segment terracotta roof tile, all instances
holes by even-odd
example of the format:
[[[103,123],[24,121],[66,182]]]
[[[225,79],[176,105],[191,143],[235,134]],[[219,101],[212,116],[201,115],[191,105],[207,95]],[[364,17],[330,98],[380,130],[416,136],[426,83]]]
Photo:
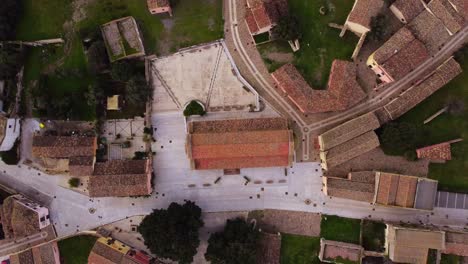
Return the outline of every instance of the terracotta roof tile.
[[[329,170],[327,169],[334,167],[368,152],[378,147],[380,143],[376,134],[373,130],[363,134],[331,149],[326,151],[322,151],[320,155],[321,155],[322,163],[325,169]]]
[[[413,208],[415,199],[418,180],[416,177],[412,177],[403,175],[387,173],[379,173],[379,185],[377,190],[377,194],[376,203],[386,205],[390,205],[411,208]]]
[[[442,87],[462,72],[461,67],[452,57],[440,66],[429,76],[418,84],[413,86],[383,107],[388,114],[393,121],[417,105]]]
[[[344,143],[356,137],[365,133],[376,129],[380,127],[380,123],[376,115],[371,112],[358,117],[353,119],[325,132],[319,136],[319,142],[321,151],[327,150]]]
[[[245,144],[275,143],[288,142],[290,135],[290,131],[286,130],[273,130],[271,131],[260,131],[238,132],[214,133],[204,133],[194,134],[190,135],[192,146],[206,145]]]
[[[406,27],[404,27],[398,31],[374,53],[374,59],[379,65],[383,67],[388,74],[394,79],[399,79],[403,77],[429,58],[429,54],[428,51],[422,42],[415,38],[412,32]]]
[[[457,11],[453,7],[447,0],[431,0],[428,5],[428,7],[433,13],[436,17],[440,19],[447,29],[453,34],[454,34],[462,29],[464,22],[463,18],[461,18]]]
[[[201,121],[191,122],[188,124],[187,147],[187,152],[194,169],[230,169],[258,167],[288,166],[292,160],[292,133],[287,127],[287,120],[280,118],[268,118],[266,119],[249,119],[233,120]]]
[[[327,195],[335,197],[354,200],[359,201],[369,202],[369,203],[373,202],[374,195],[375,191],[375,183],[369,183],[354,181],[346,179],[327,177],[326,182]]]
[[[317,113],[335,111],[339,111],[347,109],[364,99],[366,95],[356,80],[356,68],[353,63],[339,60],[335,60],[332,65],[327,90],[315,90],[310,87],[295,67],[291,64],[287,64],[281,67],[271,74],[276,83],[296,106],[304,113]]]
[[[247,25],[251,34],[254,34],[259,31],[259,28],[257,24],[254,16],[251,10],[249,8],[246,12],[246,16],[245,17]]]
[[[288,8],[287,1],[283,0],[271,0],[267,1],[249,1],[248,5],[249,7],[246,12],[246,22],[249,28],[250,34],[256,34],[260,31],[264,31],[265,29],[269,29],[277,24],[281,16],[285,16],[288,12]]]
[[[106,263],[113,264],[119,264],[122,259],[124,255],[124,254],[100,242],[96,242],[93,247],[91,252],[88,258],[88,264],[108,264]]]
[[[446,232],[446,246],[445,250],[441,250],[443,254],[451,254],[455,255],[468,257],[468,233],[448,232]]]
[[[288,130],[288,123],[287,119],[279,118],[256,118],[252,119],[240,119],[220,120],[197,122],[189,122],[189,134],[210,133],[221,133],[234,132],[257,131],[284,130]]]
[[[350,172],[349,175],[349,179],[353,181],[366,183],[370,183],[375,184],[375,172],[373,171],[360,171],[356,172]]]
[[[147,0],[147,4],[149,9],[152,9],[164,7],[169,7],[170,5],[169,0]]]
[[[321,239],[321,253],[320,251],[321,260],[325,261],[329,261],[338,260],[338,258],[344,259],[354,263],[361,263],[361,261],[364,249],[359,245],[341,242],[336,241],[332,241]]]
[[[356,0],[355,5],[351,11],[348,17],[347,21],[355,23],[363,26],[370,30],[371,28],[370,26],[371,18],[377,15],[382,8],[385,3],[381,0]]]
[[[431,160],[451,160],[451,146],[449,142],[444,142],[446,143],[442,143],[429,146],[422,148],[420,148],[416,150],[418,159],[419,158],[425,158]]]
[[[272,25],[272,21],[271,21],[265,5],[261,5],[251,10],[256,23],[260,29],[271,26]]]
[[[450,37],[449,33],[444,25],[441,20],[436,17],[430,12],[427,10],[425,10],[417,16],[407,27],[411,30],[418,40],[420,40],[426,47],[430,55],[432,55],[439,51],[440,48],[447,42]]]
[[[411,21],[419,14],[424,10],[424,5],[423,5],[421,0],[396,0],[393,4],[393,6],[399,10],[403,15],[406,21],[409,22]]]
[[[95,164],[94,174],[89,179],[88,189],[90,197],[104,197],[115,196],[119,197],[147,195],[151,194],[152,189],[151,184],[151,162],[149,158],[148,160],[115,160],[104,162],[100,162]]]
[[[96,137],[66,136],[34,136],[33,141],[32,152],[33,156],[37,157],[58,158],[65,158],[81,156],[94,156],[96,149],[97,145],[97,141]]]

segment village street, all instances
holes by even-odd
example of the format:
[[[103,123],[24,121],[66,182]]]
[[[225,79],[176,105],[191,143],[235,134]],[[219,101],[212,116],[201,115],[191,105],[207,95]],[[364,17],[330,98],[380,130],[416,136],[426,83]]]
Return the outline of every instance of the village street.
[[[59,238],[71,235],[132,216],[149,214],[153,209],[166,207],[172,202],[195,201],[205,212],[221,212],[269,209],[292,210],[339,215],[344,217],[382,219],[387,221],[406,222],[465,227],[468,221],[468,210],[458,209],[437,208],[432,212],[426,212],[400,208],[377,207],[366,203],[327,197],[322,193],[322,173],[319,163],[296,163],[289,169],[252,169],[242,170],[243,175],[248,175],[253,181],[246,185],[242,175],[233,176],[224,176],[218,184],[212,183],[220,174],[215,171],[202,175],[190,170],[188,160],[184,152],[184,120],[181,114],[176,112],[153,114],[153,126],[157,127],[155,136],[161,139],[152,147],[158,149],[153,162],[156,176],[155,189],[151,197],[145,198],[92,198],[74,191],[58,186],[60,176],[50,176],[24,165],[12,166],[2,164],[0,183],[16,190],[42,203],[50,209],[52,222],[56,229]],[[159,148],[163,143],[165,148]]]
[[[243,7],[240,5],[238,0],[225,0],[226,12],[227,18],[225,27],[229,29],[225,36],[227,44],[232,43],[233,47],[231,51],[234,58],[237,58],[236,63],[239,68],[248,70],[248,72],[242,72],[249,81],[254,81],[261,85],[263,93],[259,90],[260,95],[273,99],[278,106],[277,110],[290,119],[292,119],[301,130],[303,139],[302,146],[302,157],[298,157],[298,160],[312,160],[310,147],[312,134],[321,131],[326,128],[330,128],[367,112],[373,111],[389,102],[394,98],[398,96],[413,83],[424,77],[428,70],[434,69],[461,47],[467,41],[468,33],[468,26],[458,32],[431,58],[420,65],[413,71],[408,74],[402,79],[394,82],[378,92],[374,92],[369,95],[370,99],[359,104],[345,111],[339,112],[318,122],[308,123],[307,119],[291,103],[274,88],[268,80],[271,76],[264,76],[252,58],[252,54],[247,52],[248,44],[241,36],[239,27],[247,27],[242,22],[242,15],[238,13]],[[253,80],[246,77],[251,76]]]

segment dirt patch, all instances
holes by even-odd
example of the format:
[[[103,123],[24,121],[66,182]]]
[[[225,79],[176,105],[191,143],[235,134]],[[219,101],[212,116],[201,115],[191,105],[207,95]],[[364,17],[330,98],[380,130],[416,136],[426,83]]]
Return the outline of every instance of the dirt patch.
[[[269,59],[279,63],[288,63],[293,61],[294,59],[294,55],[291,53],[272,52],[270,52],[266,54],[266,57]]]
[[[331,169],[324,174],[336,177],[345,177],[349,172],[356,171],[372,171],[372,170],[416,176],[422,177],[426,177],[428,173],[429,162],[426,160],[408,161],[403,157],[385,155],[380,147],[367,153]]]
[[[174,19],[170,18],[164,18],[166,19],[161,19],[161,21],[163,25],[165,30],[168,31],[172,31],[172,27],[173,29],[175,22],[174,24]]]
[[[75,23],[77,23],[85,19],[86,17],[86,6],[89,4],[94,2],[94,0],[74,0],[72,4],[73,8],[72,21]]]
[[[321,218],[320,214],[294,211],[280,210],[272,210],[268,209],[263,211],[254,211],[249,214],[249,221],[254,219],[259,227],[267,232],[273,233],[278,232],[299,235],[311,236],[318,237],[320,234],[320,228]]]

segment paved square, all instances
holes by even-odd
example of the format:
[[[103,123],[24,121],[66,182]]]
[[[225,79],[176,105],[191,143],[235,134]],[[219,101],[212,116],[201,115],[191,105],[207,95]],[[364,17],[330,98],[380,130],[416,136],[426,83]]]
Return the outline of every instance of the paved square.
[[[239,74],[229,53],[222,40],[210,43],[185,49],[169,56],[154,59],[151,63],[151,68],[155,99],[153,105],[153,109],[159,112],[181,109],[192,100],[198,100],[203,103],[208,111],[229,111],[233,110],[248,111],[251,107],[258,106],[258,94]]]

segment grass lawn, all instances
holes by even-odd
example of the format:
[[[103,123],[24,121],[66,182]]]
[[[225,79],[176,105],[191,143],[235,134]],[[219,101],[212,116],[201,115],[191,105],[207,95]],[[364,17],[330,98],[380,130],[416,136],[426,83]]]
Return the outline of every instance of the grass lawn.
[[[457,264],[461,263],[461,258],[460,256],[452,255],[442,254],[441,257],[440,264]]]
[[[420,124],[424,140],[425,146],[438,143],[457,138],[464,138],[463,142],[457,143],[452,145],[452,160],[444,164],[431,164],[429,168],[429,177],[439,181],[439,189],[443,190],[468,193],[468,127],[468,59],[462,64],[464,72],[451,82],[402,117],[397,121]],[[464,113],[459,116],[455,116],[445,113],[438,117],[428,124],[422,125],[424,120],[445,106],[446,103],[449,98],[455,98],[462,99],[465,106]]]
[[[65,0],[22,0],[24,8],[23,13],[23,17],[20,22],[17,29],[17,40],[35,40],[51,38],[58,38],[63,36],[63,25],[67,19],[71,16],[71,1]]]
[[[294,60],[293,64],[302,72],[303,76],[314,89],[325,89],[332,62],[335,59],[339,59],[350,60],[353,50],[359,38],[349,31],[343,38],[339,38],[340,30],[328,27],[328,23],[344,24],[348,14],[352,7],[355,1],[343,0],[289,0],[290,13],[297,17],[302,29],[302,38],[300,41],[301,48],[298,52],[294,53]],[[289,47],[287,52],[291,52],[288,43],[276,42],[280,47],[277,49],[282,50],[286,47]],[[271,72],[279,66],[267,61],[267,66]],[[326,10],[326,14],[322,15],[318,12],[323,5]],[[261,46],[260,49],[266,49]],[[266,47],[267,50],[272,47]],[[270,64],[274,64],[272,68]]]
[[[60,254],[61,260],[62,258],[64,264],[84,264],[88,263],[88,257],[91,250],[97,238],[93,236],[85,235],[81,235],[61,240],[58,243]]]
[[[349,243],[360,244],[360,229],[361,231],[360,219],[352,219],[329,215],[323,215],[321,223],[321,232],[320,236],[325,239],[330,240],[345,242]]]
[[[70,48],[66,51],[64,47],[31,48],[26,59],[24,81],[27,92],[33,95],[33,99],[40,95],[44,107],[32,112],[38,117],[46,117],[46,112],[52,113],[63,112],[43,109],[50,106],[49,102],[62,105],[65,110],[71,107],[70,119],[87,120],[94,120],[96,116],[96,106],[91,102],[87,105],[84,95],[88,90],[88,86],[96,84],[95,75],[90,72],[82,41],[85,38],[97,39],[100,35],[100,26],[108,21],[126,16],[134,16],[143,35],[146,52],[159,54],[174,51],[182,47],[198,44],[215,40],[223,37],[222,0],[201,0],[177,1],[173,7],[174,17],[151,15],[147,9],[146,1],[124,0],[104,0],[94,1],[83,9],[85,16],[81,21],[71,24],[71,19],[73,12],[72,1],[56,0],[23,0],[25,7],[22,18],[18,27],[17,39],[26,40],[32,40],[62,37]],[[70,22],[66,33],[63,26],[66,22]],[[133,113],[135,109],[130,109],[129,113]],[[75,99],[69,103],[70,98]]]
[[[320,249],[320,238],[315,237],[297,236],[299,235],[282,234],[281,249],[281,264],[311,264],[320,263],[318,257]]]
[[[177,1],[173,7],[173,18],[169,18],[168,15],[151,15],[148,10],[146,5],[146,1],[124,0],[101,0],[95,2],[87,7],[87,18],[79,24],[81,32],[91,32],[97,29],[100,25],[115,19],[127,16],[132,16],[136,19],[143,34],[146,51],[150,53],[156,52],[158,54],[165,53],[168,51],[175,51],[180,48],[211,41],[222,38],[223,34],[222,5],[222,0],[213,0],[215,1],[203,0]]]
[[[385,232],[386,226],[384,223],[365,220],[362,227],[362,239],[363,239],[362,243],[365,250],[375,251],[382,252],[386,249],[384,248],[385,242]]]

